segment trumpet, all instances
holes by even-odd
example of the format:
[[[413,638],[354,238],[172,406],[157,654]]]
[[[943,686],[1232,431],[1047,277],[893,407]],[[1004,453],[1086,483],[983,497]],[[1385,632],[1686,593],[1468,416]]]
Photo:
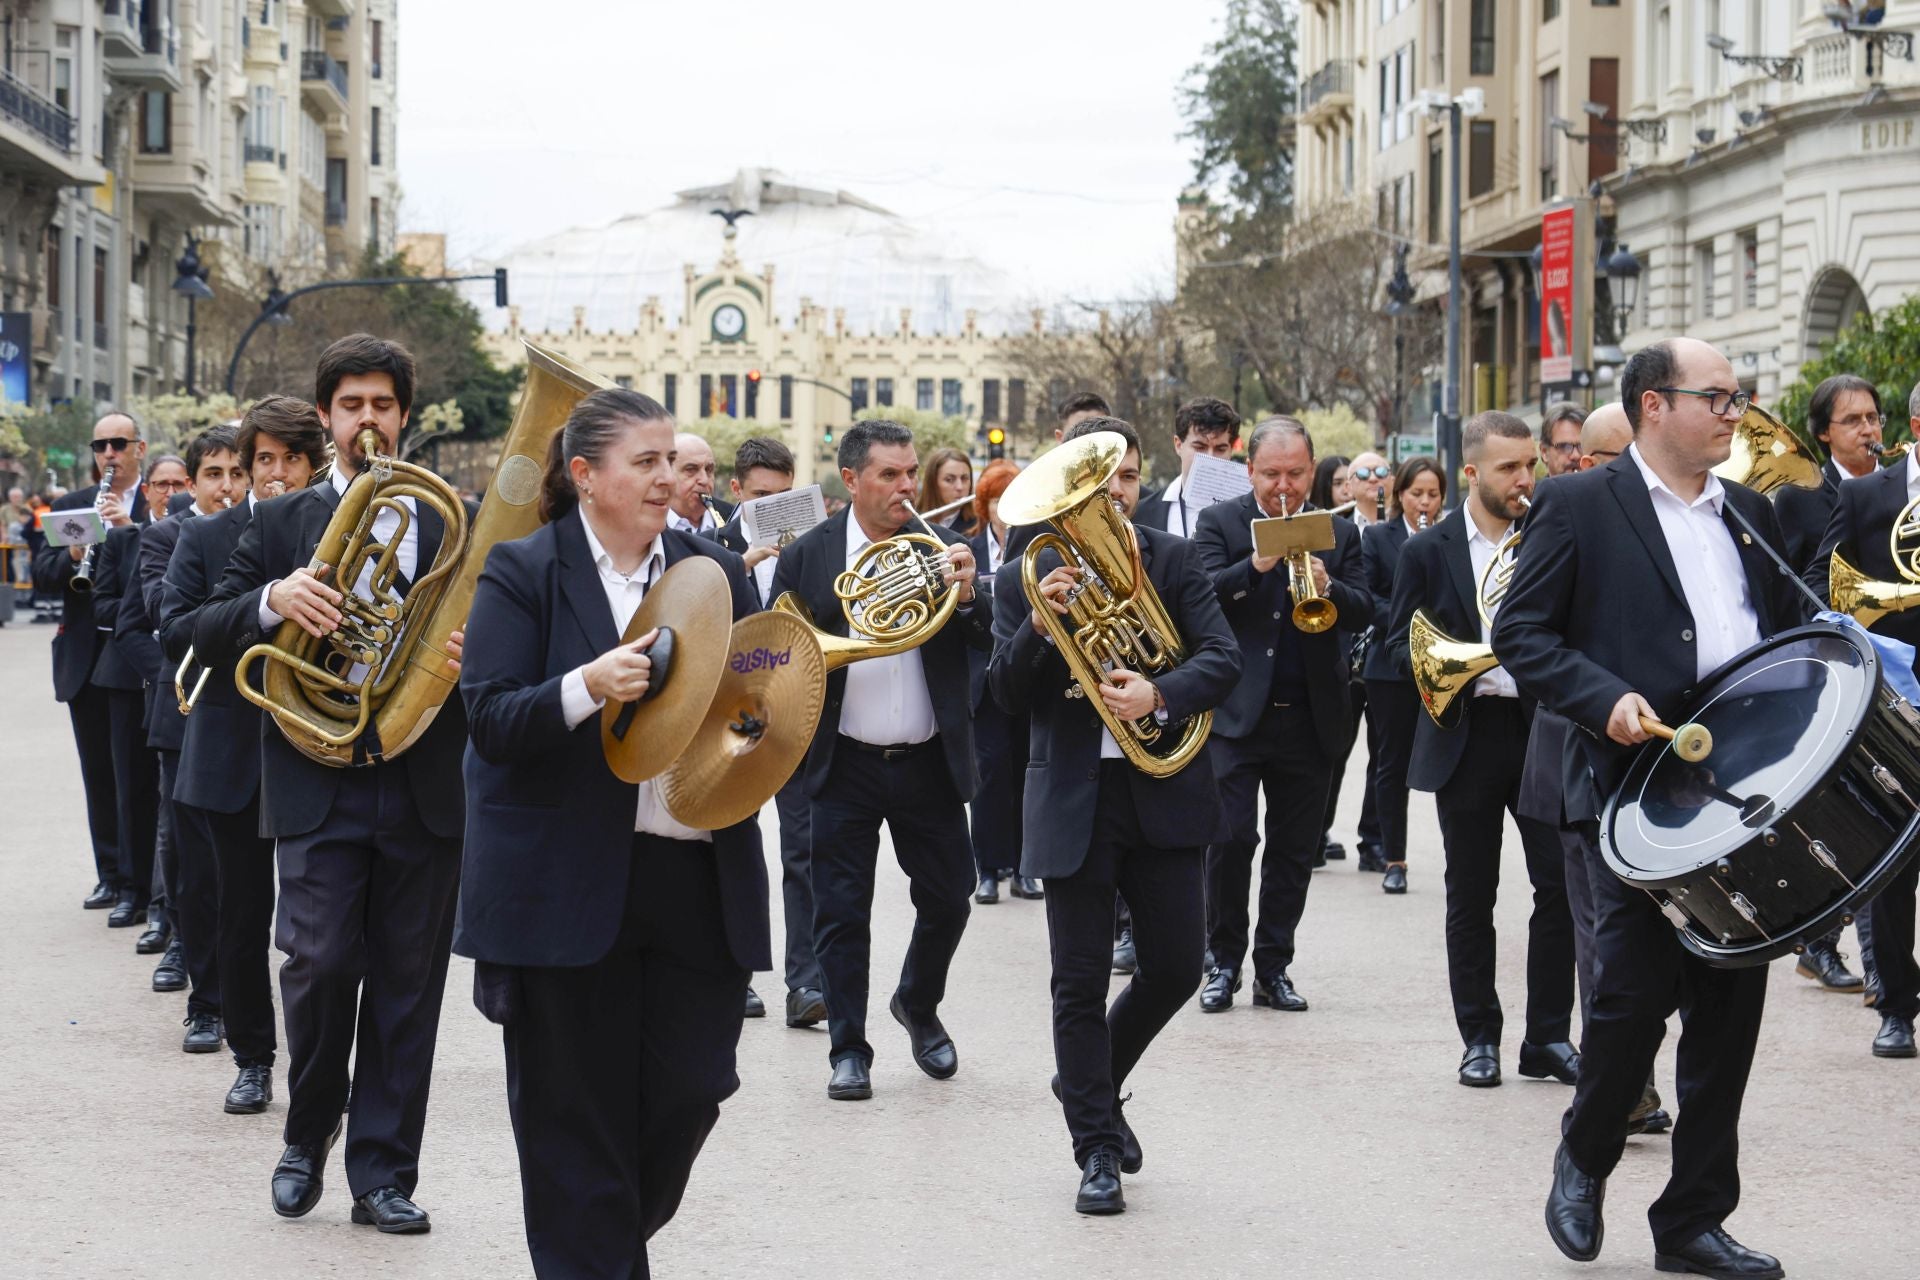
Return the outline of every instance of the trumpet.
[[[1336,545],[1332,512],[1323,511],[1287,513],[1285,495],[1281,496],[1282,516],[1252,522],[1256,554],[1281,556],[1287,568],[1289,594],[1292,601],[1291,621],[1304,634],[1320,634],[1336,626],[1339,611],[1331,600],[1320,592],[1314,579],[1312,559],[1313,552],[1332,550]]]
[[[195,661],[194,649],[190,645],[177,668],[174,687],[179,713],[183,716],[190,715],[203,691],[211,670],[203,665],[190,693],[186,688],[185,680],[188,669]]]
[[[97,541],[87,546],[74,572],[69,584],[73,591],[83,594],[90,594],[93,589],[92,571],[95,555],[99,545]],[[103,467],[101,480],[96,493],[95,509],[97,513],[103,506],[106,499],[111,496],[112,486],[118,466],[110,461]]]

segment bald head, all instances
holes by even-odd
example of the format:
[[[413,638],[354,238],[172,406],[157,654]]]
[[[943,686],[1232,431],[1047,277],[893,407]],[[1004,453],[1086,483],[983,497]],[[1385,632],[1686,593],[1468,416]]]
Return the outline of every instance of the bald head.
[[[1608,463],[1625,451],[1632,438],[1633,433],[1624,408],[1620,402],[1611,402],[1594,410],[1582,425],[1580,441],[1581,455],[1578,466],[1583,470]]]
[[[712,495],[715,487],[716,463],[712,449],[703,437],[689,432],[680,432],[675,435],[674,486],[670,506],[681,517],[697,527],[702,524],[705,514],[703,498]]]

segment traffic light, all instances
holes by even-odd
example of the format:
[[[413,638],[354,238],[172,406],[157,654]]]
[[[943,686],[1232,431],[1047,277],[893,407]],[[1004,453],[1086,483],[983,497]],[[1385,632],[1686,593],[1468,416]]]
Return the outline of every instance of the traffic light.
[[[761,373],[756,369],[750,369],[745,375],[745,416],[750,419],[758,419],[758,392],[761,381]]]
[[[1005,457],[1005,431],[999,427],[993,427],[987,431],[988,455],[990,460],[997,460]]]
[[[504,267],[497,267],[494,273],[494,284],[495,306],[499,308],[505,308],[508,304],[508,270]]]
[[[834,433],[833,429],[830,425],[824,428],[823,438],[823,442],[828,445],[833,444],[834,438]]]
[[[762,379],[762,375],[760,371],[756,369],[750,369],[746,374],[746,380],[752,384],[758,384]]]

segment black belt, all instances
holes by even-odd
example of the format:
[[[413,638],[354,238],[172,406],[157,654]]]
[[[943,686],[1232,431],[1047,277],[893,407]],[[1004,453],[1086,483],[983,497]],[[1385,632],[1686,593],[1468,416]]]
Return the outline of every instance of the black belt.
[[[1285,708],[1306,706],[1308,699],[1306,687],[1302,685],[1277,687],[1271,690],[1269,697],[1269,706],[1277,708]]]
[[[887,761],[904,759],[935,747],[938,741],[938,735],[923,742],[888,745],[875,745],[843,734],[838,736],[839,745],[867,754],[878,756]]]

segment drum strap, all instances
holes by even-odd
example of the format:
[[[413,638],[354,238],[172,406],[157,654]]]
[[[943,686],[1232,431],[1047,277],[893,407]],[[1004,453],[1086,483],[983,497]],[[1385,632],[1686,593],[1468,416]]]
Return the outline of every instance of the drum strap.
[[[1724,504],[1724,509],[1731,514],[1758,547],[1777,565],[1780,572],[1812,602],[1816,613],[1829,610],[1829,603],[1821,599],[1800,577],[1738,508],[1729,495]]]

